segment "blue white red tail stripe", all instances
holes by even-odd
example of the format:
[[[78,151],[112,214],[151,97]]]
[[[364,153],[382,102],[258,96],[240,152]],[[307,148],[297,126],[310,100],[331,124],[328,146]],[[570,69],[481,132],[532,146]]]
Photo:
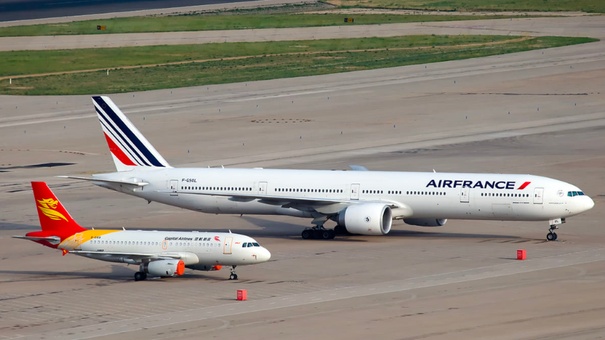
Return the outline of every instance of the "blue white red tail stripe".
[[[128,137],[121,133],[119,129],[113,126],[111,122],[107,120],[107,118],[100,110],[96,109],[104,132],[106,136],[106,138],[110,138],[116,145],[120,150],[127,154],[130,160],[137,165],[142,166],[151,166],[150,163],[146,162],[145,159],[129,141]],[[114,150],[112,150],[110,145],[110,150],[115,154]]]
[[[170,167],[164,159],[136,128],[120,110],[109,98],[95,95],[92,99],[107,142],[118,171],[124,171],[134,166],[149,167]]]

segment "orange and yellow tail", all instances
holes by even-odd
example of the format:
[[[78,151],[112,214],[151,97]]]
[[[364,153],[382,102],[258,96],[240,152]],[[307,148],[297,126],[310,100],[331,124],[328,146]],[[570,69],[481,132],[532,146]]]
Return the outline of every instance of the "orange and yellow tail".
[[[52,248],[56,248],[65,239],[75,234],[86,230],[77,223],[71,216],[45,182],[31,182],[41,227],[41,231],[28,232],[25,237],[20,238],[28,239]]]

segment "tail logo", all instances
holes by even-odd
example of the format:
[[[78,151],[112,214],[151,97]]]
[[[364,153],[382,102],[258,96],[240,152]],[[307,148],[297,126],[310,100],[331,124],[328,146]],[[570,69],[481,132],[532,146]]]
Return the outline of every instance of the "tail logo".
[[[53,220],[58,220],[62,219],[68,221],[65,216],[56,210],[58,205],[59,201],[51,198],[37,200],[38,204],[39,203],[38,207],[42,212],[46,216]]]

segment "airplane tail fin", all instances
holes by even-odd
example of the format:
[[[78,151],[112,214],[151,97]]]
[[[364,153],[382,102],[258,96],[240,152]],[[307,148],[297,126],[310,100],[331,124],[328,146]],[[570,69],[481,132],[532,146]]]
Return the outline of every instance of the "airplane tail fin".
[[[28,232],[25,236],[15,236],[18,238],[22,238],[31,240],[56,249],[60,242],[75,234],[86,230],[77,223],[70,215],[45,182],[31,182],[41,227],[41,231]]]
[[[92,100],[103,130],[104,135],[116,167],[117,171],[129,171],[136,167],[147,167],[152,168],[171,167],[168,163],[140,132],[124,114],[113,102],[109,97],[101,96],[93,96]]]

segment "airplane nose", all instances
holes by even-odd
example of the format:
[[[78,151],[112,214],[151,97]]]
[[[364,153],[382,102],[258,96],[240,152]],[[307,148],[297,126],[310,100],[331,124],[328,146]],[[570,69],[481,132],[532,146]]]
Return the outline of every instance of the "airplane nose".
[[[585,210],[589,210],[593,208],[594,206],[594,201],[589,197],[585,197],[587,198],[587,202],[585,204]]]
[[[257,257],[257,261],[260,262],[264,262],[268,261],[271,257],[271,253],[266,248],[262,247],[259,249],[258,250]]]

